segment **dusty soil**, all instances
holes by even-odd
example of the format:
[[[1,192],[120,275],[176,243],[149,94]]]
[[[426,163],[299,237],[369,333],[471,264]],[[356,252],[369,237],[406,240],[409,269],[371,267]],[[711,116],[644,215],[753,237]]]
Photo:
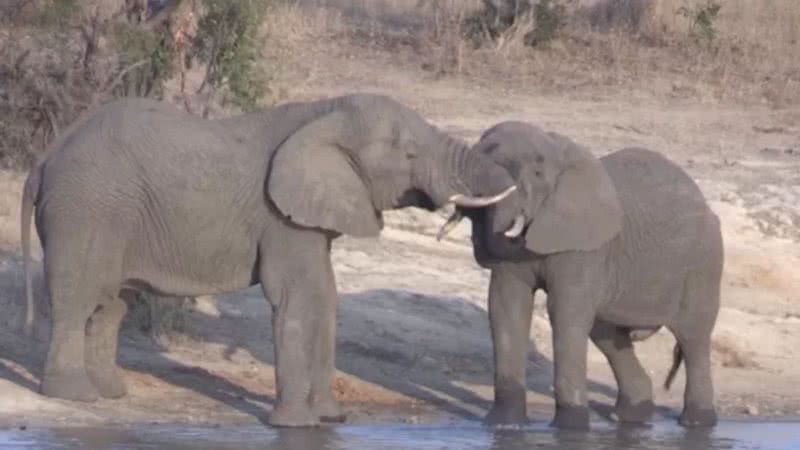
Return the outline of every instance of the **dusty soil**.
[[[288,54],[282,80],[291,99],[309,99],[356,91],[383,92],[403,101],[451,133],[473,142],[490,125],[505,119],[527,120],[567,135],[601,155],[634,144],[660,151],[687,169],[698,182],[722,221],[726,251],[722,307],[714,337],[714,373],[719,407],[723,415],[800,415],[800,364],[800,174],[800,106],[774,110],[758,103],[722,103],[682,92],[679,83],[636,89],[585,86],[557,92],[499,77],[436,75],[404,48],[394,50],[306,37],[300,52]],[[432,238],[445,216],[411,209],[386,214],[387,226],[379,240],[338,239],[332,254],[340,293],[336,393],[345,403],[352,422],[477,419],[484,414],[492,399],[492,357],[486,309],[488,274],[473,261],[465,223],[444,243]],[[44,422],[95,423],[122,422],[245,423],[266,417],[274,398],[270,310],[257,288],[214,298],[200,297],[186,316],[183,330],[159,345],[135,332],[123,333],[119,359],[131,392],[126,398],[87,405],[50,399],[35,393],[45,349],[46,321],[40,321],[39,340],[24,340],[19,332],[23,310],[18,214],[22,175],[3,172],[0,176],[0,362],[0,423]],[[527,374],[532,417],[545,420],[551,413],[552,360],[549,325],[539,297],[531,332]],[[682,403],[683,373],[668,393],[659,387],[670,365],[673,338],[663,330],[636,348],[654,380],[656,400],[665,416],[676,416]],[[601,413],[614,402],[615,384],[603,356],[592,346],[589,355],[591,398]]]

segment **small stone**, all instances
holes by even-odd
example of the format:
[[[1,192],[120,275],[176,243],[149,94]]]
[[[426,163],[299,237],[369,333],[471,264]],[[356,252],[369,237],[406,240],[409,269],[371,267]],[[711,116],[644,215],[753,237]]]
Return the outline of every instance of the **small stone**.
[[[747,415],[755,416],[759,414],[759,410],[757,406],[753,404],[747,404],[745,407],[745,411]]]

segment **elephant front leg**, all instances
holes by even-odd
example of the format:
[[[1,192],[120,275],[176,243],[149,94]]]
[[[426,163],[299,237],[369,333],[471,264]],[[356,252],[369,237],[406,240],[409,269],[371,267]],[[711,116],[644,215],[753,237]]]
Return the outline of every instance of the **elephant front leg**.
[[[265,295],[272,305],[277,399],[268,421],[271,425],[293,427],[320,425],[320,416],[339,415],[339,409],[331,394],[331,381],[334,369],[336,289],[330,262],[329,241],[324,234],[309,230],[289,229],[279,238],[262,243],[260,276]]]
[[[333,395],[332,384],[335,373],[336,329],[336,319],[338,298],[336,290],[335,278],[331,263],[327,263],[320,279],[321,285],[320,303],[315,328],[316,336],[313,355],[311,363],[312,380],[311,389],[311,408],[320,420],[326,422],[344,422],[346,418],[339,401]]]
[[[554,362],[554,380],[556,411],[551,426],[559,428],[576,429],[589,429],[589,413],[586,388],[588,339],[594,316],[594,310],[591,306],[590,298],[579,288],[565,288],[551,291],[548,296],[548,310],[552,327]]]
[[[486,422],[492,425],[503,424],[522,424],[527,422],[526,405],[526,369],[533,302],[533,293],[531,287],[503,269],[499,268],[492,271],[489,293],[489,315],[494,353],[495,372],[494,376],[495,392],[494,403],[486,418]]]
[[[316,425],[320,422],[310,408],[311,380],[311,363],[310,359],[313,349],[309,316],[315,312],[309,308],[310,302],[299,291],[302,289],[290,289],[275,300],[274,292],[267,292],[267,296],[273,301],[273,311],[272,315],[277,398],[273,410],[268,419],[269,425],[278,426],[295,427]]]

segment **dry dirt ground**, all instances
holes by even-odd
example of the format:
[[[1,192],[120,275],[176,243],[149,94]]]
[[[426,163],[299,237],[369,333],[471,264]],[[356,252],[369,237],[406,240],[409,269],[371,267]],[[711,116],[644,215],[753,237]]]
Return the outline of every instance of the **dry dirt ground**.
[[[501,120],[522,119],[565,134],[601,155],[628,145],[642,145],[662,152],[692,173],[722,221],[726,251],[722,307],[714,336],[714,376],[719,407],[723,415],[800,415],[800,229],[800,107],[773,109],[757,103],[723,103],[683,94],[677,84],[630,89],[582,88],[544,92],[531,85],[474,76],[436,76],[401,51],[393,52],[324,39],[307,39],[301,51],[288,55],[283,77],[291,99],[309,99],[357,91],[386,93],[406,103],[452,134],[474,142],[482,130]],[[492,399],[492,357],[486,309],[487,272],[473,262],[466,223],[441,244],[432,237],[445,215],[406,210],[387,214],[387,226],[379,240],[338,239],[332,254],[340,293],[336,391],[350,413],[350,422],[478,419],[485,413]],[[91,405],[48,399],[35,393],[45,349],[43,341],[25,340],[18,331],[23,311],[18,215],[22,175],[2,172],[0,182],[0,425],[28,422],[107,423],[121,422],[242,423],[265,418],[274,399],[270,310],[257,288],[214,298],[199,298],[185,319],[185,329],[160,346],[135,333],[124,333],[119,358],[131,393],[123,400],[103,400]],[[533,419],[546,420],[551,412],[552,356],[548,320],[539,296],[531,333],[528,366],[529,399]],[[671,361],[672,337],[664,330],[636,347],[652,377],[661,413],[672,418],[680,411],[683,385],[682,371],[669,393],[660,388]],[[591,398],[601,415],[614,402],[615,384],[603,356],[590,345],[589,370]],[[42,321],[40,339],[48,334]]]

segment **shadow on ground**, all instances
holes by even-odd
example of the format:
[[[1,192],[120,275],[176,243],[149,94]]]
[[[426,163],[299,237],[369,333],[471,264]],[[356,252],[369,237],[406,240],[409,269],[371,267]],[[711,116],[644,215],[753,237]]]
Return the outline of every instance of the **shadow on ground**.
[[[341,296],[338,315],[337,368],[346,374],[396,393],[431,404],[446,412],[467,419],[479,419],[491,405],[490,401],[478,395],[462,384],[492,387],[492,351],[486,311],[461,298],[432,296],[401,290],[371,290]],[[119,362],[124,368],[151,375],[171,385],[194,391],[250,415],[262,418],[275,399],[241,386],[200,366],[176,361],[154,343],[127,327],[121,335]],[[218,302],[219,314],[212,315],[196,311],[188,314],[186,332],[194,343],[215,343],[226,347],[223,357],[231,360],[239,350],[266,364],[273,365],[270,311],[258,287],[246,291],[221,297]],[[0,358],[25,368],[36,380],[21,375],[0,359],[0,377],[32,391],[37,391],[46,350],[47,332],[38,332],[39,339],[29,339],[12,326],[24,309],[23,280],[17,271],[18,255],[0,251],[0,294],[0,305],[12,319],[0,323]],[[552,362],[531,342],[528,358],[528,389],[547,396],[551,395]],[[614,398],[615,390],[603,384],[590,382],[590,389],[610,399]],[[210,359],[220,359],[219,355],[211,354]],[[44,293],[39,285],[37,294]]]

